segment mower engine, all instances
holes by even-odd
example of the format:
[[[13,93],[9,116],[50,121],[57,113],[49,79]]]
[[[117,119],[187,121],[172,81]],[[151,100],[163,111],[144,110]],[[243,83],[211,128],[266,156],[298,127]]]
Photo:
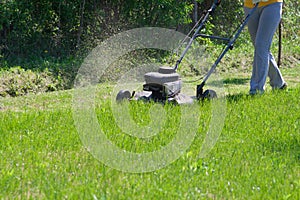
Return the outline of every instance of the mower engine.
[[[151,72],[147,73],[144,75],[145,81],[146,82],[143,86],[143,90],[145,91],[152,92],[151,97],[155,100],[165,100],[169,98],[172,98],[179,94],[181,90],[182,86],[182,82],[180,78],[178,73],[176,73],[174,69],[170,67],[160,67],[158,71],[159,72]]]

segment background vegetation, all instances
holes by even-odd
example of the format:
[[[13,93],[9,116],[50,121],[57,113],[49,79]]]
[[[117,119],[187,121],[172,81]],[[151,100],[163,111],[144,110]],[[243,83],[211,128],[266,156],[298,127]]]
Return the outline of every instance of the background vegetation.
[[[25,94],[29,92],[41,92],[72,88],[74,78],[83,58],[98,44],[114,34],[137,27],[153,26],[174,29],[187,34],[203,12],[211,6],[213,0],[141,0],[137,1],[133,0],[75,0],[71,1],[63,0],[1,0],[0,5],[0,82],[1,86],[0,91],[0,96],[16,96]],[[283,55],[283,63],[287,66],[299,61],[300,48],[299,29],[299,1],[295,0],[285,2],[283,20],[283,42],[285,47]],[[243,19],[242,0],[223,0],[212,19],[207,25],[204,31],[209,34],[213,34],[225,36],[230,36],[235,29]],[[232,68],[241,70],[248,69],[251,64],[250,55],[252,51],[248,34],[242,34],[236,44],[242,54],[236,54],[231,57],[221,71],[227,71]],[[219,44],[212,41],[206,40],[207,51],[212,57],[216,57],[215,52],[220,49]],[[33,80],[32,72],[39,78],[49,76],[47,80],[39,81]],[[149,56],[149,52],[143,52],[139,58]],[[237,61],[234,56],[243,57]],[[185,67],[183,76],[189,69]],[[157,52],[153,57],[157,60]],[[23,77],[16,81],[17,76]],[[278,46],[274,45],[275,51]],[[35,85],[41,83],[40,87]],[[277,44],[276,37],[274,44]]]

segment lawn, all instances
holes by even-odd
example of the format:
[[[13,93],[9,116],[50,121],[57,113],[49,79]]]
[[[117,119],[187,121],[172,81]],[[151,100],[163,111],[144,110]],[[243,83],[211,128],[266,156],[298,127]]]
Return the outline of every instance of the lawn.
[[[215,115],[213,109],[216,104],[214,101],[210,102],[197,103],[189,108],[190,116],[184,115],[185,108],[171,105],[162,106],[151,103],[134,102],[126,106],[132,120],[124,121],[136,124],[140,127],[153,127],[159,134],[139,136],[125,133],[128,128],[118,127],[116,113],[124,114],[121,106],[114,110],[110,98],[112,86],[108,84],[97,86],[94,112],[105,136],[118,147],[129,152],[145,153],[160,150],[180,134],[193,136],[190,146],[175,159],[153,171],[134,173],[129,173],[113,168],[97,159],[99,155],[83,145],[82,136],[77,130],[72,103],[74,94],[73,90],[13,98],[2,98],[0,102],[0,156],[0,199],[160,199],[300,199],[300,86],[296,78],[297,68],[283,69],[283,73],[290,74],[291,85],[287,91],[272,91],[268,89],[264,95],[251,97],[247,95],[248,79],[246,75],[227,75],[224,80],[226,107]],[[207,131],[213,126],[219,125],[217,120],[224,121],[222,132],[214,137],[216,144],[203,156],[199,155],[202,151]],[[131,163],[124,163],[123,169],[131,167]],[[192,128],[188,123],[182,127],[184,121],[191,121]],[[216,115],[221,113],[223,118]]]
[[[105,38],[115,33],[135,27],[144,27],[137,21],[159,16],[156,9],[146,9],[142,12],[135,12],[134,3],[131,11],[119,5],[110,9],[110,1],[94,1],[94,7],[88,2],[60,3],[57,10],[50,4],[43,7],[42,15],[34,18],[34,5],[27,2],[4,1],[3,13],[9,17],[3,21],[4,44],[0,47],[0,199],[91,199],[95,200],[142,199],[152,200],[161,199],[271,199],[300,199],[300,57],[298,0],[287,3],[284,9],[281,65],[280,69],[288,85],[288,90],[273,92],[268,83],[264,95],[248,96],[253,50],[248,34],[242,33],[231,51],[226,54],[207,83],[206,87],[217,90],[218,98],[213,100],[197,102],[192,105],[181,105],[135,102],[115,103],[116,92],[138,76],[148,67],[152,67],[162,63],[173,66],[181,51],[174,52],[171,43],[178,42],[175,33],[162,40],[161,34],[140,34],[130,38],[129,31],[123,37]],[[222,44],[204,39],[190,48],[177,71],[184,80],[182,92],[191,95],[195,93],[196,80],[209,70],[223,48]],[[74,78],[78,73],[77,80],[94,80],[101,84],[88,88],[75,89]],[[170,21],[166,17],[171,15],[167,13],[162,15],[162,27],[173,27],[183,23],[174,18]],[[66,17],[65,27],[60,13],[66,9],[70,11],[67,16],[72,16],[76,9],[82,13],[76,17]],[[276,32],[271,50],[277,59],[279,36]],[[104,39],[102,49],[96,48],[86,57],[87,51]],[[208,33],[217,28],[211,23],[204,29]],[[90,8],[101,7],[106,4],[99,12],[88,12]],[[117,16],[120,22],[115,28],[110,26]],[[222,20],[221,29],[226,35],[229,31],[222,26],[228,21]],[[128,12],[129,19],[122,14],[120,8]],[[218,15],[216,20],[226,19],[225,15]],[[82,70],[82,62],[91,67]],[[178,16],[185,14],[190,9],[186,8]],[[161,23],[154,18],[155,26]],[[148,6],[155,8],[155,1]],[[228,12],[233,16],[237,16],[236,12]],[[98,29],[102,22],[106,27]],[[181,25],[178,30],[188,28]],[[38,25],[35,20],[44,22]],[[234,17],[235,23],[240,19]],[[141,71],[136,74],[138,66]]]

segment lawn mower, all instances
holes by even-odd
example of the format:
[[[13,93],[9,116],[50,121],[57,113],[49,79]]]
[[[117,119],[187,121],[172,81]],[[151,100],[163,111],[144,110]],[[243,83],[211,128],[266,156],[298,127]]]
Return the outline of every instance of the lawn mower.
[[[199,100],[216,98],[217,96],[216,92],[210,89],[204,90],[204,86],[209,78],[215,70],[217,66],[227,52],[227,51],[232,49],[235,42],[239,36],[246,25],[250,17],[257,7],[258,5],[257,3],[252,10],[244,19],[235,32],[230,38],[226,38],[218,36],[208,35],[202,34],[200,33],[203,29],[208,20],[210,15],[212,15],[221,2],[221,0],[214,0],[210,9],[205,12],[197,23],[194,28],[195,30],[188,43],[181,55],[177,61],[174,67],[164,66],[160,67],[157,72],[149,72],[144,75],[145,83],[143,86],[143,91],[139,92],[131,92],[127,90],[120,90],[118,93],[116,98],[117,102],[124,100],[140,100],[160,102],[173,102],[179,104],[186,104],[193,103],[194,100]],[[196,86],[196,96],[192,97],[181,93],[182,81],[179,75],[176,71],[192,44],[194,40],[199,37],[206,38],[217,40],[220,40],[226,43],[226,45],[221,53],[202,80],[202,82]]]

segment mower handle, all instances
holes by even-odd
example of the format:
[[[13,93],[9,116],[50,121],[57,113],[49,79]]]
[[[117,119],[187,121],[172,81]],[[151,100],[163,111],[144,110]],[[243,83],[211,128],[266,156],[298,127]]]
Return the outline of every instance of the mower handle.
[[[207,10],[205,15],[202,16],[200,24],[199,23],[197,30],[196,28],[195,32],[189,42],[185,49],[178,60],[176,62],[174,69],[176,71],[183,58],[192,44],[193,41],[197,36],[199,32],[203,27],[208,19],[209,15],[211,15],[219,4],[221,3],[221,0],[214,0],[212,5],[209,10]]]

